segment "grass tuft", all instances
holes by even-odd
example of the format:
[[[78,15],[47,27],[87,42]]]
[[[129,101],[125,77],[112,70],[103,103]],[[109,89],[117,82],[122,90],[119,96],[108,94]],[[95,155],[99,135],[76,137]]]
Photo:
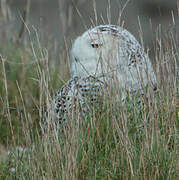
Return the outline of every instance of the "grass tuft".
[[[58,131],[51,131],[44,135],[41,132],[40,124],[43,123],[43,112],[55,91],[63,85],[68,75],[62,76],[61,71],[65,72],[64,65],[67,72],[67,65],[61,63],[59,67],[53,68],[49,66],[49,59],[47,50],[31,44],[25,48],[21,47],[17,48],[12,42],[6,47],[1,47],[0,76],[0,146],[4,147],[4,151],[0,153],[0,179],[177,179],[178,175],[178,129],[179,125],[178,116],[178,93],[177,89],[178,85],[176,71],[179,57],[175,48],[177,43],[171,38],[170,44],[163,41],[156,50],[156,54],[155,58],[157,73],[157,77],[160,83],[156,93],[150,92],[147,88],[146,90],[149,95],[149,99],[142,97],[140,103],[136,103],[138,98],[136,94],[133,98],[127,98],[124,104],[118,103],[113,95],[105,102],[101,112],[95,111],[89,115],[88,120],[77,124],[75,118],[70,120]],[[62,58],[60,62],[65,62]],[[64,82],[60,81],[64,78]]]

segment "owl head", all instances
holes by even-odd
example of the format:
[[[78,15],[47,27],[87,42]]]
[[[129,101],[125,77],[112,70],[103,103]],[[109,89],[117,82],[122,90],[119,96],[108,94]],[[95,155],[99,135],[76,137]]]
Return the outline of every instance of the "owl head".
[[[88,30],[85,32],[74,41],[71,52],[72,62],[71,67],[71,71],[73,76],[86,77],[90,75],[97,77],[116,77],[120,85],[128,89],[139,89],[147,85],[149,81],[156,84],[156,79],[149,56],[146,54],[139,43],[131,33],[124,29],[118,26],[112,25],[101,25]]]

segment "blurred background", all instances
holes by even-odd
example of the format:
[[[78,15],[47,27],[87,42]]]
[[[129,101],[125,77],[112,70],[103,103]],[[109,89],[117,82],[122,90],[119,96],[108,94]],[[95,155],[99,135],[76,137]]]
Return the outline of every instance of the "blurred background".
[[[119,24],[124,26],[128,30],[140,41],[141,30],[142,32],[143,41],[145,47],[150,49],[152,53],[153,41],[156,38],[155,33],[159,27],[162,27],[162,32],[164,35],[171,31],[176,34],[179,33],[179,0],[99,0],[1,0],[0,13],[0,39],[1,45],[7,41],[11,40],[24,45],[29,42],[29,37],[32,41],[37,35],[43,47],[51,47],[51,54],[58,59],[58,52],[63,51],[66,42],[69,48],[71,40],[92,26],[102,24]]]

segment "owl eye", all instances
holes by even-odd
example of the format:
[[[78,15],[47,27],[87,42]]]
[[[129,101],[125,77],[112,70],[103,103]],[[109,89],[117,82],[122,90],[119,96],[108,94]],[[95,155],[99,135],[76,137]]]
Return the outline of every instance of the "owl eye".
[[[102,44],[92,43],[91,44],[92,48],[100,48],[98,47],[102,46]]]

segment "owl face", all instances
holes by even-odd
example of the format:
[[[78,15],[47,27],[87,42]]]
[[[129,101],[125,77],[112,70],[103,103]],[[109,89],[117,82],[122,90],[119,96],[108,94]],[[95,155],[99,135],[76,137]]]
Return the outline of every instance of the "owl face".
[[[71,71],[72,69],[72,74],[75,75],[82,77],[88,76],[90,75],[97,76],[105,72],[109,69],[110,69],[111,61],[113,58],[116,47],[116,40],[109,34],[104,34],[103,32],[99,31],[90,30],[86,32],[81,36],[76,39],[72,47],[71,53],[72,61],[72,66]]]

